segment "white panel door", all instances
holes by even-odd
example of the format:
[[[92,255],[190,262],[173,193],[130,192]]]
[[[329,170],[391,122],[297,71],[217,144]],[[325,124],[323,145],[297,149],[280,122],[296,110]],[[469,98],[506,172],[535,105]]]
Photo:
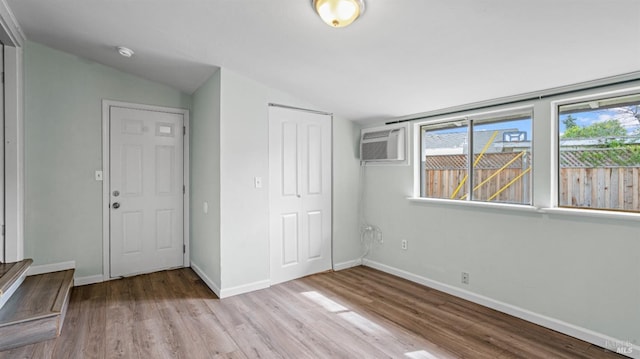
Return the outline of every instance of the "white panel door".
[[[170,113],[115,107],[110,107],[110,277],[116,277],[144,273],[181,266],[183,261],[183,115]]]
[[[4,180],[5,177],[4,172],[5,165],[4,164],[4,142],[0,148],[0,226],[2,227],[2,231],[0,234],[0,263],[5,263],[5,232],[4,228],[5,222],[5,215],[4,211],[5,205],[4,191],[5,187]],[[4,80],[0,85],[0,138],[4,138],[4,123],[5,125],[4,116]],[[4,45],[0,42],[0,69],[4,72]]]
[[[270,107],[269,113],[270,221],[271,283],[274,284],[331,269],[332,264],[331,253],[331,116],[276,107]]]

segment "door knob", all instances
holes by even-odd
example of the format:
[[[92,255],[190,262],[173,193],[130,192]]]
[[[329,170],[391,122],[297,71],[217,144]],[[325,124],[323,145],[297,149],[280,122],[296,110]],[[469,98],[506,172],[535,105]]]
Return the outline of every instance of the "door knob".
[[[116,202],[115,201],[112,205],[113,209],[118,209],[120,207],[120,203]]]

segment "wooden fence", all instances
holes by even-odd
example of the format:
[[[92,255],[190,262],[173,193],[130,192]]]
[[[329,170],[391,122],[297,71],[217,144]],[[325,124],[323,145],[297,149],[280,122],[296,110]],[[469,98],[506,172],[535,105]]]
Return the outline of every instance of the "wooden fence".
[[[609,167],[605,168],[561,168],[560,173],[560,182],[559,205],[564,206],[610,209],[633,211],[640,211],[640,196],[639,192],[640,182],[640,174],[639,167]]]
[[[523,174],[529,166],[531,157],[529,153],[523,155],[519,153],[498,153],[484,154],[474,169],[472,188],[476,188],[473,193],[473,199],[483,201],[490,201],[512,203],[530,203],[530,172]],[[456,194],[456,190],[467,177],[467,154],[449,155],[425,156],[425,181],[424,192],[426,197],[451,199],[455,192],[455,199],[467,198],[468,194],[466,182],[462,185]],[[501,172],[495,173],[502,168]]]
[[[574,162],[571,167],[560,168],[559,189],[559,205],[564,206],[634,211],[640,211],[640,164],[612,165],[602,166],[602,164],[578,163]],[[527,204],[531,202],[531,172],[523,174],[531,164],[530,152],[519,157],[496,175],[497,171],[520,153],[490,153],[484,155],[474,168],[473,185],[473,196],[474,200]],[[432,198],[451,198],[462,181],[467,177],[467,155],[462,155],[448,155],[426,156],[424,164],[424,196]],[[466,198],[468,186],[464,183],[454,198],[458,199]],[[577,156],[575,152],[561,153],[561,164],[565,161],[564,156],[570,159]],[[580,157],[589,158],[583,154],[589,150],[582,150]],[[501,188],[503,191],[491,199]]]

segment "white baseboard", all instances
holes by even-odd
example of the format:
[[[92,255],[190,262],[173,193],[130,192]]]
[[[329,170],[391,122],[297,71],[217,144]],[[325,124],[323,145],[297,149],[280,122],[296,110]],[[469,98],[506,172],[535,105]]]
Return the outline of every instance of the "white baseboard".
[[[270,280],[264,280],[239,286],[223,289],[222,288],[221,292],[219,296],[221,299],[254,291],[270,287],[271,283]]]
[[[64,262],[48,264],[32,266],[28,269],[27,274],[29,276],[66,270],[75,269],[76,266],[75,261],[68,261]]]
[[[339,263],[335,263],[333,266],[333,270],[336,271],[344,270],[350,268],[362,265],[362,260],[360,259],[357,259],[353,260]]]
[[[221,298],[220,292],[221,293],[220,289],[215,283],[215,282],[208,277],[192,260],[191,263],[191,267],[193,270],[203,281],[218,297],[219,298]]]
[[[459,288],[423,277],[403,270],[370,260],[365,258],[362,264],[411,281],[470,301],[542,326],[585,341],[632,358],[640,359],[640,346],[629,342],[621,340],[550,317],[546,316],[484,296]]]
[[[83,277],[74,278],[74,286],[79,286],[92,284],[99,283],[104,281],[104,277],[100,273],[100,275],[87,276]]]

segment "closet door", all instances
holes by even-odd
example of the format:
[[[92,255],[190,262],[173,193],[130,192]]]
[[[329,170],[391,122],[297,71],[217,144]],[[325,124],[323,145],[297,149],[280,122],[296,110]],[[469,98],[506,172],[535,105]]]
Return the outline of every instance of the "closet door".
[[[331,246],[331,116],[322,114],[276,107],[270,107],[269,114],[270,221],[271,283],[274,284],[332,269]]]

